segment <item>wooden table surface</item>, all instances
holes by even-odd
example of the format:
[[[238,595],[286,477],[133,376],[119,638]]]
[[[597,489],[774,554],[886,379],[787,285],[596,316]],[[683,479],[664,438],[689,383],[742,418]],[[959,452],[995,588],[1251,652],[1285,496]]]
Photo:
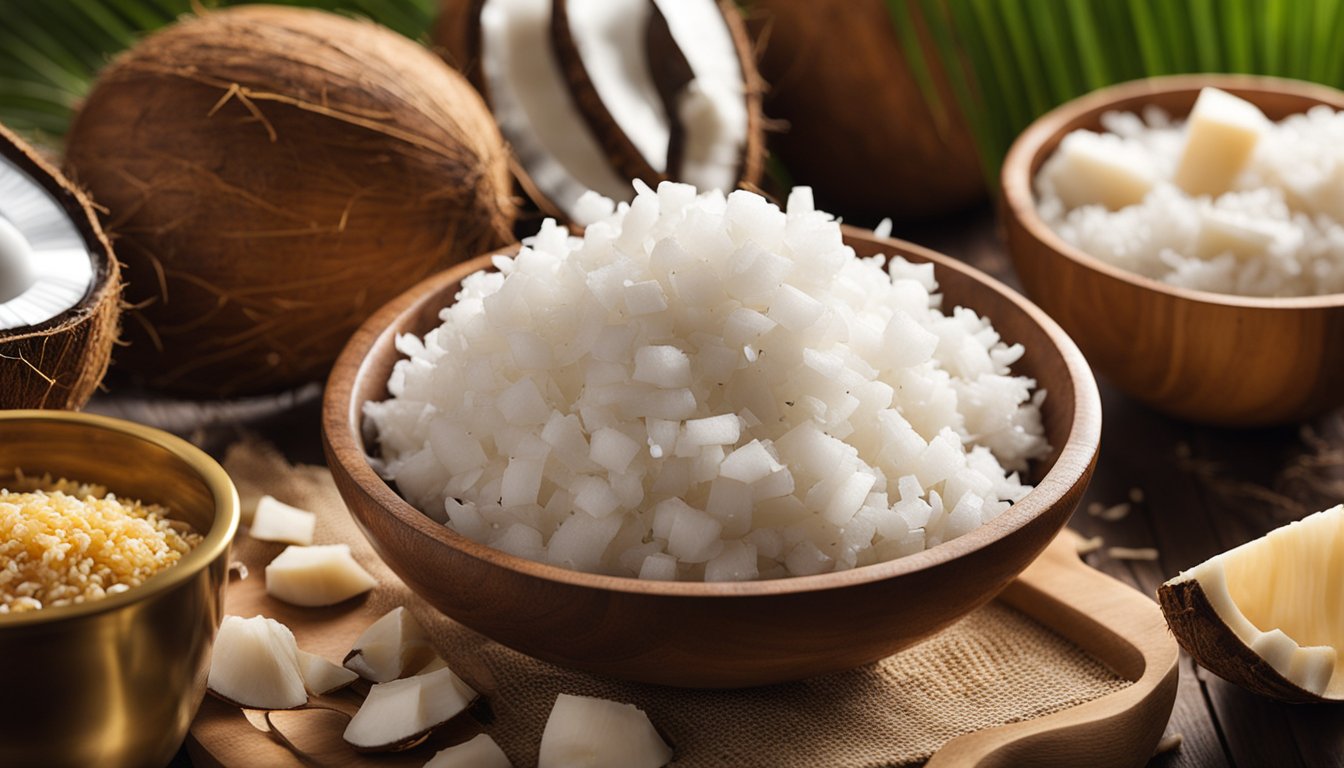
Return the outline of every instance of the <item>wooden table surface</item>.
[[[1344,409],[1297,426],[1239,431],[1195,426],[1167,418],[1127,398],[1101,380],[1104,420],[1102,447],[1094,479],[1070,525],[1086,536],[1102,536],[1104,548],[1086,558],[1093,566],[1152,595],[1162,581],[1214,555],[1305,515],[1344,500]],[[1180,749],[1157,756],[1148,764],[1154,768],[1344,766],[1344,706],[1284,705],[1250,694],[1203,670],[1182,654],[1177,701],[1166,733],[1182,736]],[[279,445],[293,461],[320,463],[318,390],[315,386],[288,397],[282,409],[246,406],[184,415],[180,408],[159,408],[135,397],[99,396],[89,410],[157,423],[204,443],[207,450],[219,450],[232,436],[258,431]],[[949,221],[897,227],[895,235],[947,253],[1015,285],[1011,265],[996,235],[991,212],[987,208]],[[1110,547],[1155,548],[1157,560],[1116,559],[1107,552]],[[1094,513],[1128,502],[1129,512],[1117,520]],[[174,765],[190,765],[181,755]]]

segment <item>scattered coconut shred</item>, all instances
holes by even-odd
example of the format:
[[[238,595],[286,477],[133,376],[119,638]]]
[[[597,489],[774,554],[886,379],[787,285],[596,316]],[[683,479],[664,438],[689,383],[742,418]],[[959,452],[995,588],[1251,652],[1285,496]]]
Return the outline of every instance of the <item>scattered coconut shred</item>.
[[[1344,113],[1322,106],[1273,124],[1249,103],[1209,88],[1199,98],[1208,101],[1214,113],[1231,108],[1241,144],[1236,150],[1217,147],[1203,153],[1221,137],[1202,140],[1190,138],[1185,121],[1173,120],[1163,110],[1150,106],[1142,114],[1110,111],[1100,118],[1107,133],[1074,130],[1043,166],[1035,182],[1040,217],[1066,242],[1107,263],[1175,286],[1218,293],[1268,297],[1319,295],[1344,292]],[[1193,195],[1177,183],[1184,155],[1192,154],[1191,141],[1197,142],[1192,153],[1218,156],[1229,185]]]
[[[403,355],[389,380],[390,400],[365,405],[384,457],[374,462],[412,504],[471,539],[519,556],[580,570],[653,579],[740,580],[823,573],[900,557],[960,536],[1000,514],[1029,490],[1016,473],[1047,452],[1038,409],[1046,393],[1008,371],[1024,349],[1003,343],[988,321],[967,308],[942,313],[932,265],[854,256],[833,216],[813,209],[810,189],[793,190],[787,212],[747,191],[699,195],[688,185],[663,183],[656,192],[637,182],[638,197],[589,227],[580,241],[548,219],[515,258],[495,257],[497,271],[473,274],[424,340],[404,334],[396,342]]]
[[[101,485],[20,476],[8,484],[17,490],[0,489],[0,615],[93,601],[138,586],[152,575],[174,564],[200,542],[201,537],[183,524],[169,519],[166,508],[118,498]]]

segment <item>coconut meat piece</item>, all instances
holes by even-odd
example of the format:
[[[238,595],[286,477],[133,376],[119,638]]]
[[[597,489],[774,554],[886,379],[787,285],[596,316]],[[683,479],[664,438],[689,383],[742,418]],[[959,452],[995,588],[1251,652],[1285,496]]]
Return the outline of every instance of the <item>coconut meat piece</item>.
[[[489,735],[482,733],[467,741],[437,752],[423,768],[511,768],[511,763],[500,747]]]
[[[326,694],[344,687],[359,679],[357,674],[320,656],[298,649],[297,656],[301,674],[305,687],[314,694]]]
[[[259,616],[246,619],[232,615],[224,617],[215,638],[207,682],[208,689],[221,698],[243,707],[267,710],[296,708],[307,703],[308,697],[301,670],[296,641],[289,629],[275,620]]]
[[[538,768],[569,768],[576,765],[591,768],[659,768],[672,761],[673,751],[664,741],[643,711],[633,705],[592,697],[563,694],[558,695],[545,727],[539,748]]]
[[[701,190],[718,189],[727,192],[736,187],[748,134],[748,123],[744,77],[735,45],[722,11],[714,0],[652,0],[666,21],[671,36],[686,58],[694,77],[676,97],[677,117],[684,131],[678,180],[691,184]]]
[[[39,325],[76,306],[89,291],[95,277],[93,259],[76,227],[52,195],[9,159],[0,156],[0,331]]]
[[[431,731],[467,709],[479,694],[449,669],[445,668],[428,674],[374,685],[345,730],[343,739],[358,749],[371,751],[396,750],[413,746]]]
[[[614,200],[628,200],[634,195],[630,185],[611,169],[610,161],[580,115],[554,55],[550,40],[551,0],[486,0],[480,12],[481,66],[490,105],[503,134],[526,173],[541,194],[572,219],[578,199],[589,189]]]
[[[666,173],[670,130],[668,119],[648,65],[646,31],[653,7],[648,0],[567,0],[568,22],[571,35],[589,78],[611,116],[652,168]]]
[[[1274,530],[1263,537],[1211,558],[1171,580],[1168,585],[1196,580],[1220,619],[1240,640],[1290,682],[1315,695],[1333,699],[1344,698],[1344,565],[1344,504]]]
[[[400,605],[378,619],[359,636],[344,661],[344,666],[372,682],[385,682],[398,678],[408,670],[419,669],[422,677],[430,668],[435,655],[427,634],[413,615]]]
[[[268,495],[264,495],[258,502],[248,534],[255,539],[307,546],[312,544],[315,530],[316,517],[314,513],[285,504]]]
[[[347,544],[304,546],[291,545],[267,565],[265,572],[266,590],[269,595],[290,604],[308,607],[332,605],[364,593],[377,586],[377,581],[355,561]]]

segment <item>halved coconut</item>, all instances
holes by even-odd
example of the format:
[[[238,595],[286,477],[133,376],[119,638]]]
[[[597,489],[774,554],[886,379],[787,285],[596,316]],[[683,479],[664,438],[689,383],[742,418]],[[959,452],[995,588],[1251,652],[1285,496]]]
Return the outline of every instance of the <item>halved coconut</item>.
[[[0,125],[0,409],[38,408],[79,409],[96,390],[107,368],[118,331],[121,285],[119,266],[94,214],[90,201],[17,136]]]
[[[1344,552],[1344,504],[1272,531],[1261,538],[1225,552],[1186,571],[1159,587],[1158,600],[1176,639],[1201,665],[1228,680],[1260,694],[1290,702],[1344,701]]]
[[[420,743],[434,730],[467,709],[479,694],[448,668],[431,673],[374,685],[343,733],[344,740],[360,751],[398,751],[410,748]]]
[[[580,202],[585,192],[595,191],[618,202],[633,198],[632,178],[654,185],[669,178],[727,192],[742,184],[755,185],[764,165],[759,80],[741,17],[731,4],[705,0],[452,0],[445,3],[434,33],[435,41],[446,48],[448,61],[463,70],[484,95],[514,153],[516,179],[545,213],[583,224],[597,213]]]

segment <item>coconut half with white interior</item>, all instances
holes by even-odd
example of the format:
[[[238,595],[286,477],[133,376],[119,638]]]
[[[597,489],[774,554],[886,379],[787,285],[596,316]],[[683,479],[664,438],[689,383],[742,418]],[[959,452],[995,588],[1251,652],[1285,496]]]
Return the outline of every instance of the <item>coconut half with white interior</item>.
[[[1162,584],[1157,597],[1172,632],[1182,647],[1203,666],[1223,678],[1262,695],[1288,702],[1344,701],[1344,504],[1273,530],[1265,536],[1218,555]]]
[[[76,410],[85,404],[104,377],[118,332],[121,283],[119,266],[93,212],[91,202],[19,137],[0,125],[0,409],[39,408]]]
[[[582,225],[604,214],[583,195],[591,190],[618,202],[633,199],[632,178],[652,184],[671,179],[725,192],[760,181],[764,155],[760,81],[741,16],[731,3],[708,0],[445,0],[434,33],[435,42],[445,49],[445,58],[464,73],[483,94],[513,152],[515,178],[543,212]]]

